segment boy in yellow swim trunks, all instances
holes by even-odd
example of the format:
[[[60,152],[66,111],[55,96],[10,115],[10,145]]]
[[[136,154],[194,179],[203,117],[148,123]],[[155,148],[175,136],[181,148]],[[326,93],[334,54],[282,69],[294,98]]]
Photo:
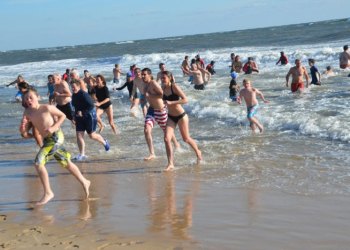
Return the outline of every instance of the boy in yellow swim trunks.
[[[43,186],[44,192],[43,196],[40,201],[37,202],[36,205],[43,205],[50,201],[54,196],[50,185],[48,173],[45,167],[46,162],[53,157],[75,177],[82,185],[85,193],[85,198],[88,198],[89,194],[90,181],[85,178],[81,173],[79,169],[70,159],[70,154],[63,147],[64,136],[60,128],[60,126],[65,119],[65,115],[53,105],[43,104],[39,104],[38,99],[38,95],[35,89],[30,89],[23,96],[26,107],[23,116],[22,122],[20,128],[21,135],[28,135],[26,123],[31,122],[43,138],[43,145],[39,151],[35,159],[35,166],[40,179]]]

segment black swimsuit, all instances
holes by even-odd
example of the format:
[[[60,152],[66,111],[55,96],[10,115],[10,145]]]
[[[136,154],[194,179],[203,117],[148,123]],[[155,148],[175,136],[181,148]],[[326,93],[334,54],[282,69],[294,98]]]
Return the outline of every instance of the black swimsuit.
[[[168,96],[164,94],[163,95],[163,100],[166,101],[166,100],[171,101],[177,101],[181,98],[178,95],[173,92],[172,83],[171,86],[171,92],[172,94]],[[186,114],[186,112],[183,112],[183,113],[177,116],[173,116],[169,114],[168,113],[168,118],[172,120],[176,125],[180,119],[181,120]]]

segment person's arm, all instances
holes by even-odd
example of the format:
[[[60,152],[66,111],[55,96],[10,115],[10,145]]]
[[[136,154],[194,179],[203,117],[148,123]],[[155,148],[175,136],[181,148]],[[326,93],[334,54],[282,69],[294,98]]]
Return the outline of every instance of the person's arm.
[[[264,102],[265,103],[269,103],[269,101],[265,99],[263,93],[257,89],[255,89],[257,95],[259,95]]]
[[[27,118],[25,114],[24,113],[20,124],[19,130],[22,137],[28,139],[28,138],[32,138],[33,136],[33,134],[29,133],[30,127],[31,127],[31,123],[29,119]]]
[[[237,99],[237,103],[242,104],[242,89],[239,93],[239,95]]]
[[[56,92],[54,92],[54,95],[57,96],[71,97],[72,95],[72,94],[69,88],[68,83],[64,81],[63,84],[63,89],[62,93]]]
[[[306,86],[308,89],[309,83],[309,76],[305,67],[303,65],[304,72],[304,76],[306,80]]]
[[[161,87],[159,86],[157,82],[153,81],[150,83],[153,85],[149,86],[153,89],[154,93],[154,94],[149,91],[148,90],[148,95],[162,98],[163,96],[163,91]]]
[[[316,76],[319,84],[321,84],[321,75],[319,71],[318,70],[314,73],[316,73]]]
[[[291,69],[290,69],[286,76],[286,87],[288,87],[289,78],[291,74]]]
[[[125,82],[124,85],[118,88],[115,89],[118,90],[118,91],[123,89],[127,86],[128,82]]]
[[[12,85],[17,84],[18,80],[17,82],[17,79],[12,82],[6,85],[6,87],[8,87]]]
[[[278,65],[281,61],[281,56],[278,61],[277,60],[276,65]]]
[[[46,106],[49,112],[52,116],[56,118],[55,120],[54,118],[54,124],[50,127],[46,129],[47,132],[52,133],[56,132],[60,127],[64,121],[66,117],[66,115],[54,106],[52,105],[48,105]]]

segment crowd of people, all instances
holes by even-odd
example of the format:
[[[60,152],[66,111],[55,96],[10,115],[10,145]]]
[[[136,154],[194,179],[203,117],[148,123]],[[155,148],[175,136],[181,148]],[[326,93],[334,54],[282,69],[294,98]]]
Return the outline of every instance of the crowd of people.
[[[84,78],[82,79],[77,69],[67,69],[63,75],[56,73],[48,76],[47,93],[49,100],[49,104],[40,104],[38,92],[28,84],[21,75],[7,86],[16,84],[18,91],[15,98],[21,101],[25,110],[23,116],[20,127],[20,133],[25,139],[34,137],[40,148],[35,160],[35,166],[43,186],[44,194],[38,205],[43,205],[52,199],[54,195],[49,182],[49,178],[45,165],[52,156],[81,183],[87,198],[89,194],[90,181],[83,176],[78,168],[71,160],[71,155],[63,147],[63,133],[60,127],[66,117],[75,126],[77,142],[79,153],[73,160],[81,161],[86,159],[84,136],[86,132],[90,138],[100,143],[107,152],[111,147],[107,139],[103,138],[101,134],[104,128],[102,116],[105,112],[111,128],[114,134],[118,134],[118,129],[114,122],[113,113],[113,105],[110,97],[110,93],[104,76],[100,74],[93,76],[88,70],[84,70]],[[164,63],[159,63],[159,73],[154,76],[149,68],[140,69],[135,65],[130,66],[130,69],[125,75],[117,63],[113,69],[113,82],[121,85],[121,76],[126,75],[126,83],[114,90],[121,90],[127,87],[132,110],[140,104],[144,119],[144,134],[149,153],[145,160],[153,160],[156,156],[153,144],[152,131],[156,122],[163,132],[168,163],[164,169],[168,171],[174,169],[174,148],[180,147],[174,134],[177,126],[183,139],[193,150],[199,163],[202,159],[202,154],[195,141],[189,134],[189,118],[182,105],[188,102],[186,95]],[[240,56],[233,53],[231,55],[229,95],[232,101],[240,103],[244,100],[247,108],[247,118],[254,133],[257,127],[261,133],[265,128],[255,116],[259,107],[258,96],[266,103],[268,102],[261,91],[253,87],[250,80],[244,78],[242,90],[237,82],[238,74],[246,74],[259,73],[258,65],[251,56],[244,65],[241,61]],[[203,90],[215,73],[215,61],[211,61],[207,66],[198,54],[190,63],[188,55],[184,59],[181,66],[184,76],[188,76],[189,80],[196,90]],[[286,76],[286,86],[289,87],[289,80],[291,76],[291,92],[301,92],[305,89],[304,78],[306,82],[306,88],[309,84],[321,85],[321,76],[314,59],[310,58],[308,62],[310,67],[311,82],[306,67],[302,65],[300,59],[295,59],[295,66],[291,67]],[[347,44],[345,45],[339,59],[341,69],[350,68],[350,55]],[[280,52],[280,58],[275,64],[288,65],[288,59],[284,52]],[[329,65],[325,73],[330,76],[334,73]]]

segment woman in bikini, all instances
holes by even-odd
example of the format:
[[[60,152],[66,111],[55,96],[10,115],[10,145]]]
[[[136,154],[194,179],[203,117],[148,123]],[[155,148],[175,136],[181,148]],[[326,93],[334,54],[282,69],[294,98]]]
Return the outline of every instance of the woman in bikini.
[[[178,85],[171,81],[172,75],[169,71],[165,71],[161,73],[161,78],[163,93],[163,99],[168,109],[168,117],[164,139],[165,143],[168,160],[168,164],[166,168],[166,171],[174,169],[174,161],[173,148],[171,143],[171,139],[174,135],[174,131],[177,125],[178,125],[183,141],[189,144],[195,152],[197,157],[198,164],[202,159],[201,151],[199,150],[197,145],[195,141],[190,137],[189,130],[189,120],[187,115],[181,104],[188,103],[187,97]]]

